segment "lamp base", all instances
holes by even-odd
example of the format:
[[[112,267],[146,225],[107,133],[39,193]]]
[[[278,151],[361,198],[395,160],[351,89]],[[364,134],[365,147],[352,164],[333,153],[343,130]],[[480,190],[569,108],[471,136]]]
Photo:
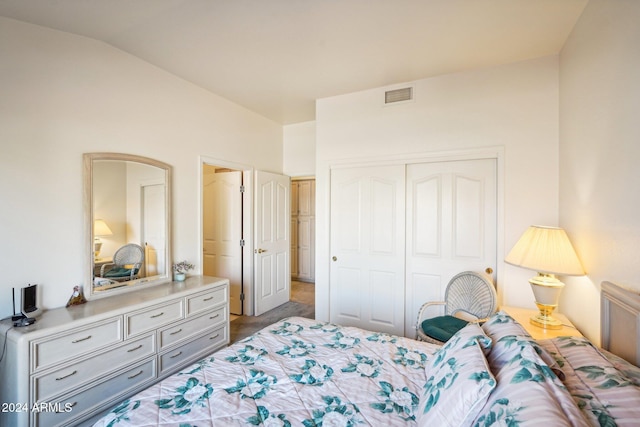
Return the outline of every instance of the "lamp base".
[[[541,312],[535,315],[530,318],[530,323],[538,327],[545,329],[562,329],[563,325],[560,321],[554,318],[550,314],[545,314],[541,308]],[[550,311],[554,310],[552,308]]]
[[[552,317],[553,312],[558,306],[560,294],[565,284],[557,280],[553,274],[544,274],[540,273],[537,277],[530,279],[530,282],[536,301],[535,303],[540,312],[530,318],[530,323],[536,326],[546,329],[561,329],[563,326],[560,321]]]

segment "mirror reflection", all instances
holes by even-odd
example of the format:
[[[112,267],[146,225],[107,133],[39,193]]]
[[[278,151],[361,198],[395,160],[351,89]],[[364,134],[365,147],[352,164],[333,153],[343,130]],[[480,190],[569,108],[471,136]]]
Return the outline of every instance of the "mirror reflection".
[[[90,294],[97,296],[106,292],[110,294],[121,288],[129,288],[136,285],[164,282],[169,280],[170,274],[169,238],[169,204],[170,166],[148,158],[112,153],[94,153],[85,155],[85,166],[88,200],[85,206],[90,211],[86,214],[91,230]]]

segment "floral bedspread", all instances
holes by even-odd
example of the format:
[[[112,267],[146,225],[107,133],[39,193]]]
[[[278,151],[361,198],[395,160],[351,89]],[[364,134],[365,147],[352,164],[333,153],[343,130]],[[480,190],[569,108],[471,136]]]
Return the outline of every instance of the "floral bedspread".
[[[619,426],[640,426],[640,368],[598,348],[585,338],[581,337],[561,337],[548,340],[539,341],[541,347],[551,354],[557,363],[553,368],[560,371],[565,386],[591,425],[608,427]]]
[[[95,425],[100,426],[296,426],[415,425],[420,393],[426,381],[424,367],[426,361],[438,350],[438,346],[400,337],[330,324],[303,318],[289,318],[270,326],[247,338],[215,353],[178,373],[169,377],[121,403]]]

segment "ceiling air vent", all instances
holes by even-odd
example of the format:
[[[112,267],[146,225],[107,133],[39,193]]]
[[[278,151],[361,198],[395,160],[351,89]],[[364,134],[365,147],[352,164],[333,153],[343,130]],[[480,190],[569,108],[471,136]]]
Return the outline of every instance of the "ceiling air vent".
[[[394,103],[408,101],[413,99],[413,87],[408,87],[404,88],[398,89],[393,90],[385,91],[385,105],[393,104]]]

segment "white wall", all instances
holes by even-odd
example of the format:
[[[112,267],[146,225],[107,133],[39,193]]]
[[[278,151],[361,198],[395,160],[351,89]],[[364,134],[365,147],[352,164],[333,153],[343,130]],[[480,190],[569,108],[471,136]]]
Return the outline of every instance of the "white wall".
[[[381,160],[421,153],[450,152],[497,147],[504,152],[499,178],[505,187],[499,189],[504,204],[498,225],[503,241],[499,241],[498,261],[499,287],[503,303],[535,308],[528,280],[535,272],[503,264],[505,254],[530,224],[558,225],[558,56],[553,56],[487,69],[440,76],[414,82],[415,101],[385,108],[382,104],[385,87],[319,100],[316,109],[317,248],[316,263],[316,318],[325,320],[329,318],[329,195],[329,169],[331,164],[365,158]]]
[[[285,174],[294,177],[307,177],[315,175],[315,170],[316,158],[315,154],[316,142],[315,138],[316,128],[315,121],[310,121],[284,126],[283,131],[283,168]]]
[[[567,279],[561,305],[566,314],[590,339],[599,342],[600,284],[604,279],[640,292],[640,193],[638,186],[640,179],[640,48],[640,2],[631,0],[590,0],[561,53],[560,68],[560,223],[568,232],[587,272],[587,277]]]
[[[73,286],[84,282],[83,255],[82,153],[104,151],[138,154],[163,161],[173,166],[173,250],[175,259],[199,260],[199,155],[255,166],[260,169],[282,172],[282,126],[273,122],[101,42],[0,17],[0,221],[0,317],[11,314],[11,288],[33,283],[42,284],[42,303],[45,308],[63,306],[71,294]]]

